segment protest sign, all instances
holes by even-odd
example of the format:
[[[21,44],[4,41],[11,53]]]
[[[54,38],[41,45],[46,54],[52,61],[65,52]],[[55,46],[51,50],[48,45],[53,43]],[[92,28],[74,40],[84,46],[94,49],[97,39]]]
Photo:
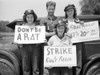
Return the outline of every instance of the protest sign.
[[[15,30],[14,42],[20,44],[29,44],[42,43],[45,41],[45,26],[20,26],[16,25]]]
[[[62,47],[57,47],[49,46],[45,46],[44,49],[44,67],[62,67],[73,66],[77,66],[77,63],[76,54],[77,56],[76,51],[76,46],[72,46]]]
[[[91,41],[100,39],[99,34],[99,26],[98,21],[94,21],[92,22],[88,22],[84,23],[84,25],[83,26],[79,24],[71,25],[70,24],[70,28],[68,32],[70,35],[71,33],[72,38],[72,42],[75,43],[89,41]]]

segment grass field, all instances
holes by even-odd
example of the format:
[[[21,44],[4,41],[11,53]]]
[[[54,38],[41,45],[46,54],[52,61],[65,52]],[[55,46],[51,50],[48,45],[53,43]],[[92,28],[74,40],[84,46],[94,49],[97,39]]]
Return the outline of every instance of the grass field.
[[[0,44],[8,44],[12,42],[13,42],[14,38],[14,33],[10,33],[9,31],[9,33],[5,32],[0,32]]]

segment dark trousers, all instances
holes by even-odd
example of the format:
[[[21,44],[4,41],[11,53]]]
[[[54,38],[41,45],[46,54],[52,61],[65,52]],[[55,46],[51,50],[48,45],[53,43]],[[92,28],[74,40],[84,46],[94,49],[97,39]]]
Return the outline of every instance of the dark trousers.
[[[43,43],[38,45],[39,51],[39,56],[40,54],[39,59],[39,65],[40,75],[43,75],[44,69],[44,46],[48,45],[44,43]]]
[[[55,67],[51,69],[49,69],[49,75],[73,75],[73,73],[72,68],[64,67]]]
[[[22,63],[23,75],[36,75],[36,71],[38,68],[39,59],[38,61],[39,58],[39,51],[37,50],[39,50],[37,46],[34,44],[33,45],[31,44],[27,45],[29,44],[25,45],[23,45],[22,54]]]

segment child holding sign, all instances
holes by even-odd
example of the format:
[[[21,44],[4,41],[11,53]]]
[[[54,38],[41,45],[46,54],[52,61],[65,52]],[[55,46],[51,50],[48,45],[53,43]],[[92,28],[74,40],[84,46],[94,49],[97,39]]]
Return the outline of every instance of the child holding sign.
[[[66,6],[64,10],[65,14],[65,19],[63,19],[66,23],[68,25],[69,31],[74,28],[78,28],[79,27],[84,26],[84,24],[83,26],[84,22],[79,20],[77,17],[77,14],[76,9],[74,4],[69,4],[71,5]],[[78,49],[77,54],[78,58],[77,56],[78,62],[78,67],[76,68],[77,72],[76,70],[76,75],[78,75],[80,71],[80,69],[82,65],[82,53],[80,49],[79,51]],[[78,26],[78,24],[79,24],[79,25]],[[73,37],[72,36],[72,38],[73,38]]]
[[[65,19],[62,20],[66,21],[67,25],[68,23],[68,28],[71,29],[72,27],[72,25],[76,25],[76,23],[80,23],[78,24],[83,25],[84,23],[85,22],[81,21],[77,18],[77,14],[76,9],[74,4],[68,4],[70,5],[66,6],[64,10],[65,14]]]
[[[67,31],[68,33],[68,28],[66,27],[66,23],[61,21],[59,21],[58,24],[55,25],[55,32],[56,34],[51,37],[48,42],[49,47],[50,46],[54,46],[58,47],[61,46],[59,47],[66,46],[72,45],[72,44],[70,40],[71,38],[68,36],[64,36]],[[71,67],[67,68],[69,67],[54,67],[50,69],[49,70],[50,75],[72,75],[72,68]]]
[[[72,45],[71,41],[69,36],[64,36],[64,34],[68,32],[68,28],[66,27],[66,23],[62,21],[59,21],[57,25],[56,23],[55,30],[56,35],[53,36],[49,39],[48,44],[50,46],[65,46]]]
[[[38,52],[39,54],[38,49],[36,44],[25,44],[23,45],[22,54],[22,61],[23,71],[23,75],[33,75],[37,75],[37,72],[36,72],[38,69],[38,54],[39,56]],[[37,16],[33,10],[26,10],[23,17],[23,19],[26,23],[22,26],[26,25],[31,26],[36,26],[35,23],[37,19]],[[31,73],[32,73],[33,74],[31,74]]]

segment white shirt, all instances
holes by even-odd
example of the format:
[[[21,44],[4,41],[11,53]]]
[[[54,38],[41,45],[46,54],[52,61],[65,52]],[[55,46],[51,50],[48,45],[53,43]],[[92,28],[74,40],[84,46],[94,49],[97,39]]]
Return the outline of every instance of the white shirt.
[[[60,46],[67,46],[72,45],[69,37],[67,36],[66,36],[61,39],[56,35],[54,35],[49,39],[48,44],[50,46],[57,46],[55,47]]]

